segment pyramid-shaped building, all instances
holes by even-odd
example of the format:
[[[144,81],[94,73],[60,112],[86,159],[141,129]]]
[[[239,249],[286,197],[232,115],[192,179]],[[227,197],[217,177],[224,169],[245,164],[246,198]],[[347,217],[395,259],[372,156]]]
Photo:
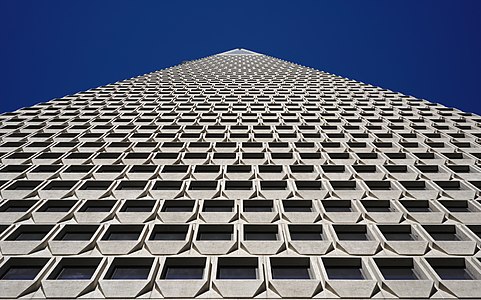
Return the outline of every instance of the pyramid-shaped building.
[[[481,116],[459,110],[242,49],[237,49],[179,65],[0,115],[0,299],[133,299],[228,299],[251,298],[265,299],[424,298],[481,298],[481,167]]]

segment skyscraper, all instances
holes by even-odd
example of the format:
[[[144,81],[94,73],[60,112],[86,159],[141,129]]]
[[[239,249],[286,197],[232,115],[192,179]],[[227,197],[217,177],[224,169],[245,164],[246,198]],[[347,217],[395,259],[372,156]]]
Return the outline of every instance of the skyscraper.
[[[242,49],[237,49],[180,65],[0,115],[0,298],[146,298],[154,299],[295,298],[481,298],[481,219],[480,116]]]

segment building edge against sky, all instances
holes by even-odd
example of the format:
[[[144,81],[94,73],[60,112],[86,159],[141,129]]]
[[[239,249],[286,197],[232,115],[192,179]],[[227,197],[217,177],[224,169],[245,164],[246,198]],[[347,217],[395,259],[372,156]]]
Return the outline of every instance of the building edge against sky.
[[[0,298],[87,298],[91,299],[132,298],[162,299],[297,298],[335,299],[354,298],[481,298],[481,263],[479,254],[481,226],[480,116],[242,49],[236,49],[208,57],[0,115]]]

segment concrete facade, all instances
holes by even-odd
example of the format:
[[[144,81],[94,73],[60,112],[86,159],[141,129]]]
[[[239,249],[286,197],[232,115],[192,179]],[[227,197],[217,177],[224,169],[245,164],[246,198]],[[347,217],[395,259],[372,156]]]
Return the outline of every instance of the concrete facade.
[[[180,65],[0,115],[0,299],[111,299],[186,299],[291,298],[340,299],[354,298],[395,299],[481,298],[481,145],[480,116],[242,49],[237,49]]]

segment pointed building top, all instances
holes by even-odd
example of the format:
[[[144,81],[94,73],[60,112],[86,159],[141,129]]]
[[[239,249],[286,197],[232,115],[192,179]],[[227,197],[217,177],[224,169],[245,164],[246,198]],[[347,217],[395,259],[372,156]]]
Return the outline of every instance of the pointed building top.
[[[245,49],[241,48],[238,48],[231,50],[218,54],[221,55],[259,55],[261,54]]]

